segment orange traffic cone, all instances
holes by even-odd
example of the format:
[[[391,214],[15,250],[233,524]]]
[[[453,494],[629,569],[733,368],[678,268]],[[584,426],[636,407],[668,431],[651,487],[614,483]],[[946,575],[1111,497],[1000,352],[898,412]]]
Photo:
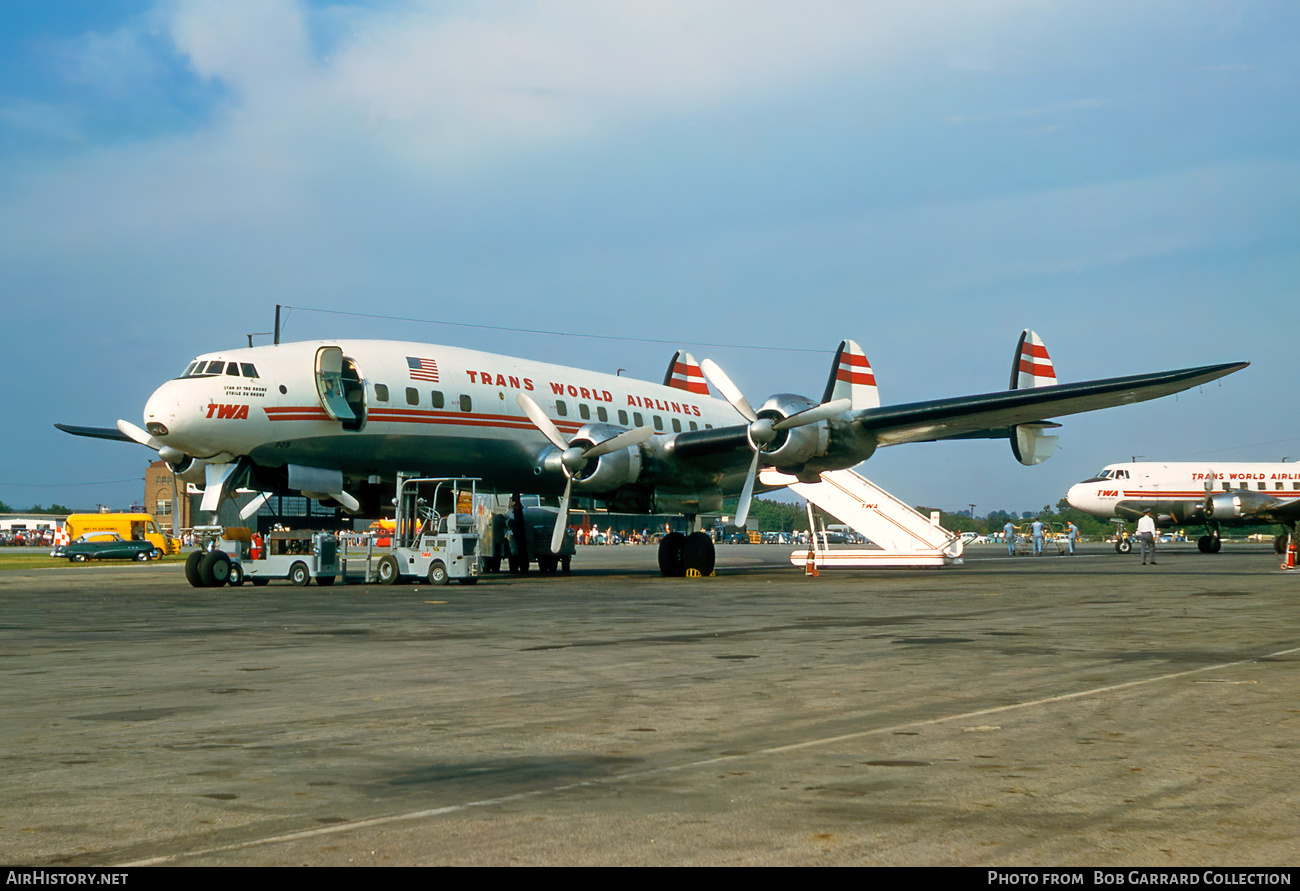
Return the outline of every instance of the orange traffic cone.
[[[1288,536],[1288,544],[1286,561],[1282,565],[1282,569],[1287,570],[1296,570],[1297,548],[1294,534]]]

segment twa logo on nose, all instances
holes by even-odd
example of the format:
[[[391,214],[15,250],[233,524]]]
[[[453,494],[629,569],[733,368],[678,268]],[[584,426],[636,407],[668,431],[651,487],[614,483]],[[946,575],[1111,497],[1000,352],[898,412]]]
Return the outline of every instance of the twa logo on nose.
[[[214,404],[207,404],[207,418],[228,419],[248,419],[248,404]]]

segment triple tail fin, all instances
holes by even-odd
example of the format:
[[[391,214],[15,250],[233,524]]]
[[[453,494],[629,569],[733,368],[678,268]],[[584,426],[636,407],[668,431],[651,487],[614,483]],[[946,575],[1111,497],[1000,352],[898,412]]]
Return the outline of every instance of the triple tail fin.
[[[1025,329],[1021,334],[1015,350],[1009,388],[1013,390],[1050,386],[1054,386],[1058,383],[1053,363],[1041,338],[1033,330]],[[1013,454],[1020,463],[1029,466],[1041,463],[1053,454],[1057,447],[1060,435],[1044,433],[1048,429],[1059,428],[1060,424],[1044,421],[1013,425],[1010,431],[1009,440]]]
[[[1015,351],[1009,388],[1013,390],[1053,385],[1058,383],[1053,364],[1042,340],[1035,332],[1027,329],[1022,332]]]
[[[873,371],[860,346],[852,340],[844,340],[840,344],[833,361],[822,404],[841,399],[850,399],[852,411],[879,407],[880,400]]]
[[[689,392],[709,396],[709,389],[699,364],[690,354],[683,351],[677,351],[670,362],[664,380],[663,385]]]

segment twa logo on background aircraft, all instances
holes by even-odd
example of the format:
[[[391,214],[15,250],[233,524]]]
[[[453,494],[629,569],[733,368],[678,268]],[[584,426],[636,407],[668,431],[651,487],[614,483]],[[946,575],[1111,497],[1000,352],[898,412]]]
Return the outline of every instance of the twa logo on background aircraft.
[[[846,339],[837,347],[820,401],[790,393],[773,394],[756,409],[716,363],[675,353],[662,384],[450,346],[370,340],[314,341],[219,351],[199,357],[178,377],[161,385],[144,408],[144,428],[123,420],[112,428],[57,426],[73,434],[140,442],[158,451],[183,480],[205,487],[201,510],[212,511],[236,488],[330,499],[352,512],[376,517],[391,501],[397,473],[480,478],[480,490],[561,497],[553,542],[563,539],[569,499],[575,491],[622,511],[683,513],[697,529],[699,514],[720,511],[725,498],[740,496],[735,523],[743,526],[755,490],[760,469],[773,469],[802,483],[819,483],[823,472],[852,468],[883,446],[955,438],[1006,438],[1020,463],[1036,464],[1053,454],[1058,439],[1052,418],[1170,395],[1241,370],[1241,362],[1059,385],[1042,340],[1026,330],[1016,347],[1008,391],[881,407],[874,374],[859,345]],[[713,569],[713,544],[698,530],[686,538],[674,532],[661,546],[661,566],[668,575]],[[221,397],[235,383],[252,398],[236,407]],[[708,382],[723,398],[710,396]]]

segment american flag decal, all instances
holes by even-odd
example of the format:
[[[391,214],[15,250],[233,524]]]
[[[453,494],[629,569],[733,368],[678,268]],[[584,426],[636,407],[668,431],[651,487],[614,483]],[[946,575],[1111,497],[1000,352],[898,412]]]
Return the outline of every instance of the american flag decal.
[[[409,376],[411,380],[423,381],[435,383],[439,381],[437,365],[435,360],[429,358],[411,357],[406,358],[409,369]]]

